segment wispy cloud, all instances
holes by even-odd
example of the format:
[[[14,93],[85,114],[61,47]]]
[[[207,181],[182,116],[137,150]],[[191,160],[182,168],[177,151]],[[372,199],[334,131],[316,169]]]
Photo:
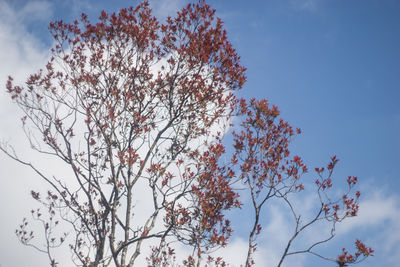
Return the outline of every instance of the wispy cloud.
[[[15,8],[5,1],[1,0],[0,3],[0,11],[1,17],[0,19],[2,23],[8,22],[9,23],[20,22],[25,23],[35,21],[48,21],[51,17],[53,13],[53,6],[50,2],[46,1],[28,1],[26,4],[19,8]]]
[[[363,190],[366,196],[364,200],[360,204],[360,208],[358,216],[340,225],[337,230],[339,235],[345,235],[352,231],[362,231],[367,232],[365,242],[374,248],[376,257],[383,260],[388,264],[398,263],[400,260],[400,198],[388,190],[381,189],[376,187],[368,187]]]
[[[2,86],[4,86],[6,77],[9,74],[13,74],[17,79],[22,76],[41,65],[45,60],[47,56],[47,50],[39,40],[30,34],[27,30],[26,25],[31,22],[37,20],[47,19],[52,15],[51,6],[48,2],[29,2],[19,10],[15,9],[4,1],[0,1],[0,60],[3,64],[0,64],[0,82]]]
[[[321,2],[320,0],[291,0],[291,2],[290,2],[293,8],[298,11],[302,11],[315,12],[319,9]]]
[[[390,266],[397,264],[400,260],[400,205],[400,199],[397,195],[382,187],[375,184],[360,188],[364,196],[361,201],[359,213],[357,217],[350,218],[336,225],[336,236],[333,240],[316,248],[325,256],[334,258],[339,254],[342,245],[352,251],[352,245],[355,238],[359,238],[375,250],[374,257],[370,258],[363,262],[363,266],[375,266],[379,264]],[[293,219],[287,211],[286,207],[277,203],[267,206],[263,218],[267,219],[266,224],[257,241],[258,245],[256,257],[257,266],[276,266],[290,237],[294,230]],[[329,224],[322,222],[314,225],[307,231],[299,235],[293,244],[292,250],[305,248],[324,237],[329,237]],[[295,196],[292,201],[304,220],[313,216],[318,201],[309,194]],[[232,263],[242,263],[245,256],[243,251],[247,251],[247,241],[244,236],[235,237],[227,249],[222,251],[222,255],[234,254],[236,258]],[[284,266],[309,266],[309,260],[319,260],[311,255],[303,254],[287,257],[284,262]]]
[[[158,18],[162,20],[166,18],[168,16],[174,17],[177,11],[181,9],[184,5],[190,3],[190,1],[184,0],[171,0],[167,1],[161,0],[151,0],[150,3],[152,9],[153,9],[154,13]]]

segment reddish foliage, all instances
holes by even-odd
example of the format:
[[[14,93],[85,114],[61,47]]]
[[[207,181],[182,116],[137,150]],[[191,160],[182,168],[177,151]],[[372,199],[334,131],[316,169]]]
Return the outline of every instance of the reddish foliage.
[[[319,220],[329,221],[332,226],[348,217],[357,215],[360,193],[350,194],[357,181],[357,177],[347,177],[348,191],[336,200],[328,196],[333,186],[332,173],[339,159],[333,156],[326,168],[317,168],[316,190],[320,203],[315,217],[303,224],[290,199],[291,195],[307,189],[301,178],[308,170],[300,156],[290,154],[289,146],[292,139],[302,131],[279,118],[279,109],[264,100],[235,99],[234,92],[242,87],[246,79],[239,57],[228,40],[221,20],[215,17],[215,11],[202,1],[197,4],[190,4],[178,12],[174,18],[168,17],[165,24],[160,24],[153,15],[147,2],[112,14],[102,11],[97,23],[92,24],[85,14],[71,24],[59,21],[50,23],[50,31],[55,41],[52,56],[45,68],[29,76],[25,86],[16,85],[10,76],[6,85],[8,93],[24,113],[22,121],[32,148],[38,152],[58,158],[72,170],[72,178],[63,180],[47,176],[31,164],[20,159],[5,147],[0,147],[10,157],[34,169],[52,188],[44,199],[35,191],[31,192],[33,198],[47,208],[48,218],[38,210],[32,210],[32,217],[43,225],[46,248],[33,244],[34,234],[26,230],[28,224],[25,219],[17,232],[21,242],[48,254],[51,265],[57,266],[51,250],[66,241],[66,233],[56,238],[53,231],[59,224],[58,216],[72,228],[68,241],[75,265],[100,266],[112,262],[116,266],[133,266],[148,239],[160,241],[147,259],[150,266],[167,266],[175,262],[175,250],[170,246],[176,241],[191,247],[194,252],[182,263],[186,266],[199,265],[202,260],[208,265],[227,266],[221,257],[204,257],[211,249],[226,246],[233,231],[230,221],[225,217],[226,211],[240,207],[239,194],[243,189],[248,190],[255,215],[250,233],[246,266],[254,265],[253,253],[256,249],[255,239],[263,230],[260,220],[268,199],[275,198],[282,200],[293,214],[296,225],[295,233],[288,242],[279,264],[288,256],[299,253],[314,253],[314,245],[329,241],[333,236],[301,251],[290,251],[291,243],[302,231]],[[234,132],[233,152],[227,163],[222,138],[226,125],[234,114],[241,119],[240,129]],[[373,251],[357,240],[357,251],[353,256],[345,250],[335,261],[339,264],[355,263],[363,257],[371,256]],[[136,204],[141,193],[147,193],[149,202],[148,213],[138,216]]]

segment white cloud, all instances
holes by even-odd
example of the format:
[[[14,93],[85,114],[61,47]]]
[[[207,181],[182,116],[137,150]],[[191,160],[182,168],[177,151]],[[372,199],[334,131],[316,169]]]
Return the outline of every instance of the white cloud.
[[[26,26],[27,21],[39,20],[44,18],[47,20],[52,14],[50,6],[47,2],[29,2],[20,10],[16,10],[14,9],[4,1],[0,1],[0,63],[0,82],[3,88],[4,87],[7,75],[12,74],[15,78],[20,80],[25,77],[27,73],[37,69],[47,58],[47,50],[41,42],[27,31]]]
[[[51,3],[43,1],[30,1],[18,10],[6,2],[0,0],[0,106],[0,118],[2,126],[0,130],[0,137],[17,144],[23,143],[23,137],[17,109],[5,92],[5,85],[8,75],[12,75],[19,82],[23,81],[28,73],[32,73],[45,63],[48,55],[47,50],[41,42],[27,31],[26,24],[41,20],[48,20],[52,14]],[[2,184],[0,194],[0,212],[2,216],[0,231],[0,238],[3,244],[0,254],[0,265],[4,267],[21,266],[32,266],[32,261],[38,266],[47,266],[47,258],[31,248],[22,246],[18,241],[14,233],[23,216],[29,216],[29,207],[24,203],[30,203],[29,189],[44,186],[36,179],[31,179],[33,174],[29,169],[24,168],[1,153],[0,157],[1,179]],[[27,149],[21,151],[24,155],[28,154]]]
[[[338,228],[341,232],[346,233],[357,228],[367,228],[371,226],[376,226],[390,221],[395,220],[400,218],[400,203],[398,197],[385,193],[381,190],[377,190],[367,197],[365,200],[361,201],[358,216],[340,225]]]

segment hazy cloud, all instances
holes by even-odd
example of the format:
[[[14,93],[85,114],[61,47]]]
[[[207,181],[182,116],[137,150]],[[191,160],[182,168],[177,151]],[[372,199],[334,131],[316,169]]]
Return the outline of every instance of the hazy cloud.
[[[317,11],[320,5],[321,0],[291,0],[291,4],[294,9],[298,11],[304,11],[313,12]]]
[[[177,11],[181,9],[184,5],[185,5],[191,2],[190,1],[184,0],[171,0],[167,1],[163,0],[152,0],[151,2],[150,0],[150,5],[154,12],[155,17],[156,16],[162,21],[168,16],[174,17]]]

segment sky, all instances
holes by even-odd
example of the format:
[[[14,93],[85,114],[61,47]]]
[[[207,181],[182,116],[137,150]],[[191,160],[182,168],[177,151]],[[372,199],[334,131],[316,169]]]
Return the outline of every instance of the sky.
[[[399,172],[400,130],[400,21],[400,2],[395,0],[354,0],[350,1],[328,0],[255,0],[251,1],[231,0],[208,0],[209,4],[217,10],[217,16],[223,20],[228,36],[247,70],[247,81],[239,95],[246,98],[264,98],[279,107],[282,117],[292,125],[302,129],[302,134],[293,141],[292,152],[301,156],[310,169],[327,164],[330,156],[335,155],[341,160],[334,175],[337,180],[344,179],[349,175],[356,175],[359,179],[359,188],[362,193],[359,216],[338,227],[337,239],[321,250],[333,257],[339,254],[343,243],[350,247],[354,238],[360,238],[375,249],[375,256],[364,261],[359,266],[393,266],[400,261],[400,176]],[[2,124],[0,138],[13,144],[26,156],[45,168],[50,161],[38,160],[26,147],[17,109],[12,104],[5,92],[5,81],[10,74],[18,81],[24,81],[25,77],[44,65],[51,45],[51,39],[47,29],[49,21],[59,19],[70,22],[84,12],[91,18],[96,18],[102,9],[110,12],[139,3],[137,1],[43,0],[0,0],[0,120]],[[46,266],[47,259],[32,249],[19,244],[13,232],[24,216],[29,215],[30,188],[46,186],[32,173],[0,153],[1,180],[0,195],[0,211],[2,218],[0,225],[0,267],[29,266]],[[285,232],[289,226],[279,207],[272,205],[268,214],[270,219],[264,231],[259,238],[258,266],[274,266],[274,261],[281,254],[278,244],[286,237]],[[150,2],[154,12],[161,20],[189,2],[182,0],[155,0]],[[233,261],[239,261],[245,244],[244,231],[238,230],[225,254],[230,256]],[[335,266],[309,256],[289,259],[286,266]],[[312,182],[315,176],[311,173],[303,178]],[[242,219],[236,226],[246,229]],[[307,204],[307,197],[299,201]]]

